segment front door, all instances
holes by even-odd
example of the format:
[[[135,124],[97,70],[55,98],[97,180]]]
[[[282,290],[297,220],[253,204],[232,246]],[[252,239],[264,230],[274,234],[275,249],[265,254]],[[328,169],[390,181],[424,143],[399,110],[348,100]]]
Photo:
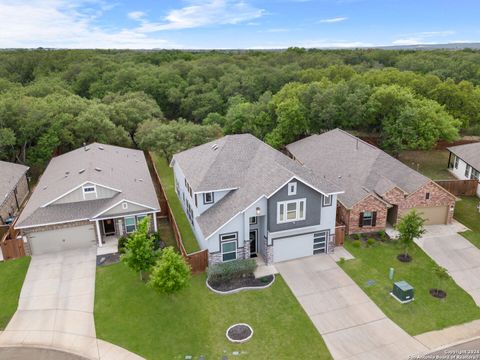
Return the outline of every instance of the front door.
[[[112,219],[106,219],[108,220],[103,220],[104,232],[106,236],[111,235],[115,235],[115,227],[114,220]]]
[[[257,257],[257,244],[258,230],[251,230],[250,233],[249,237],[250,241],[250,257]]]

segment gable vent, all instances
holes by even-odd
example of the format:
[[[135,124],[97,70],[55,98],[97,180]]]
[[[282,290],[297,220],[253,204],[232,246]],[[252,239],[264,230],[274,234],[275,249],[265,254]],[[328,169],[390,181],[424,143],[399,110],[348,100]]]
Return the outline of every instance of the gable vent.
[[[82,169],[77,172],[80,174],[81,174],[85,172],[85,169]]]

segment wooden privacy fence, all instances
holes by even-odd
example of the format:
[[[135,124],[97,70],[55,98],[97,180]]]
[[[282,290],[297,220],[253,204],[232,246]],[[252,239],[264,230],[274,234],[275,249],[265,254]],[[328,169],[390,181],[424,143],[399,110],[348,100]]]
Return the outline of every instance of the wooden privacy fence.
[[[451,193],[456,196],[476,196],[478,186],[479,182],[476,180],[437,180],[436,183]]]
[[[335,242],[336,246],[343,246],[345,238],[345,229],[346,229],[345,225],[340,225],[338,223],[335,229]]]
[[[22,237],[18,237],[19,234],[18,231],[13,228],[13,225],[11,225],[8,232],[3,235],[0,241],[0,245],[2,252],[4,260],[8,260],[17,258],[25,256],[25,251]]]
[[[208,250],[202,250],[194,253],[188,254],[185,249],[177,223],[169,205],[168,200],[159,177],[157,169],[150,153],[149,152],[145,152],[148,164],[151,169],[151,173],[155,186],[159,200],[161,211],[158,218],[164,217],[167,218],[172,229],[176,242],[178,248],[182,255],[187,261],[191,267],[193,274],[204,272],[208,265]]]

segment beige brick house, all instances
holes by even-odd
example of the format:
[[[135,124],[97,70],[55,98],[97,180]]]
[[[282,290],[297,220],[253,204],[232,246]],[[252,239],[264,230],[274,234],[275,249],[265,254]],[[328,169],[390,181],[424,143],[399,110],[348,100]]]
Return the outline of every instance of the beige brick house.
[[[29,193],[29,186],[27,176],[28,167],[23,165],[8,162],[0,161],[0,193],[1,199],[0,210],[0,223],[3,224],[10,222],[17,213]]]
[[[372,232],[386,229],[387,224],[394,224],[406,213],[412,209],[419,211],[426,220],[426,224],[446,224],[452,221],[456,197],[431,180],[405,165],[383,151],[340,129],[336,129],[319,135],[314,135],[288,145],[287,149],[293,158],[314,171],[318,176],[322,176],[338,185],[346,193],[338,195],[337,210],[337,220],[346,225],[347,233]]]

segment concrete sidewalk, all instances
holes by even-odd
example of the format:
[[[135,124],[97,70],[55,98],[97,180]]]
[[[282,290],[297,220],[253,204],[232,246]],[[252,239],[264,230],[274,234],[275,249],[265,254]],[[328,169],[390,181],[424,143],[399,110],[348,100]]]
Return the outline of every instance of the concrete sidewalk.
[[[33,256],[21,291],[18,308],[5,330],[0,336],[0,347],[15,346],[34,347],[36,346],[62,350],[91,359],[109,360],[124,359],[138,360],[142,358],[123,349],[96,339],[96,335],[93,315],[94,305],[96,265],[96,248],[81,249],[38,256]]]
[[[437,264],[447,269],[450,275],[458,285],[471,295],[478,307],[480,304],[480,250],[457,232],[466,231],[467,228],[455,221],[450,225],[438,225],[426,226],[426,233],[422,238],[415,241]]]
[[[406,359],[410,355],[424,353],[428,349],[388,318],[335,262],[330,256],[320,255],[276,264],[276,267],[322,336],[330,352],[335,360],[346,359],[350,360],[391,359]]]

